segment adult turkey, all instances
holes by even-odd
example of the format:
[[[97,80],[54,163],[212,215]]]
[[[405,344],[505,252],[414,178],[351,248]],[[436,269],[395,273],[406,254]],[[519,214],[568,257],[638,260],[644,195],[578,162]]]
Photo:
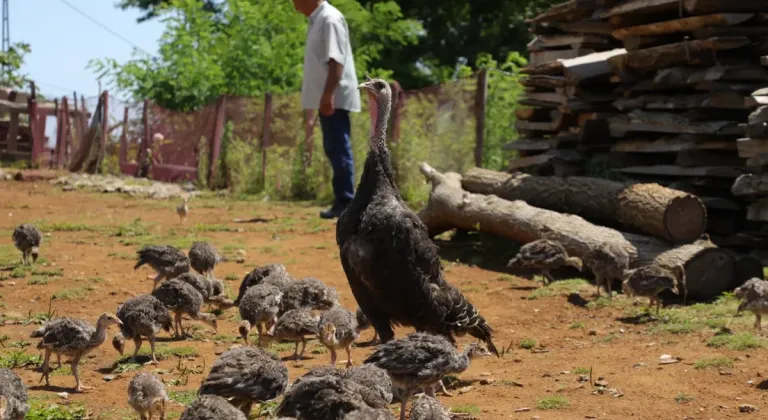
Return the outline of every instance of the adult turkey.
[[[368,78],[359,87],[368,91],[375,100],[377,111],[375,126],[361,180],[353,200],[338,220],[336,234],[342,265],[353,293],[360,308],[368,317],[383,343],[394,338],[393,324],[411,326],[418,330],[443,335],[454,343],[454,336],[469,334],[485,342],[491,352],[499,356],[492,340],[493,329],[459,290],[445,280],[435,244],[431,241],[426,227],[415,213],[410,210],[400,196],[393,174],[386,142],[386,127],[391,105],[391,89],[385,80]]]

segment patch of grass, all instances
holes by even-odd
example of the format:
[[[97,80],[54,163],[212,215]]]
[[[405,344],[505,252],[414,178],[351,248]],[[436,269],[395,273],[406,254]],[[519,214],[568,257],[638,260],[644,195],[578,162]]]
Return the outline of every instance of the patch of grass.
[[[54,369],[51,373],[52,376],[71,376],[72,374],[71,366],[67,364],[61,364],[63,365],[59,368]]]
[[[311,353],[311,354],[315,354],[318,355],[322,354],[326,354],[329,352],[327,348],[321,345],[316,345],[312,348]]]
[[[64,221],[66,222],[39,222],[36,224],[39,229],[44,232],[71,232],[94,231],[99,231],[100,229],[98,226],[88,225],[87,224],[70,222]]]
[[[568,279],[566,280],[556,281],[545,287],[541,287],[530,294],[527,299],[533,300],[545,297],[564,295],[567,295],[573,293],[578,293],[591,287],[590,283],[583,279]]]
[[[744,333],[729,335],[731,334],[726,334],[714,336],[707,342],[707,346],[716,348],[725,347],[731,350],[740,351],[758,348],[763,348],[766,344],[765,340],[750,333],[744,332]]]
[[[23,351],[12,351],[1,355],[0,356],[0,368],[8,368],[12,369],[30,365],[39,365],[43,362],[39,354],[29,354]]]
[[[230,281],[234,281],[239,280],[239,276],[236,274],[227,274],[224,278],[225,280]]]
[[[695,362],[694,367],[696,369],[723,368],[729,368],[733,366],[733,360],[727,357],[721,356],[716,356],[716,357],[701,359]]]
[[[524,339],[520,342],[519,347],[525,349],[531,349],[535,348],[537,343],[535,340],[531,339]]]
[[[536,404],[536,408],[540,410],[554,410],[566,408],[570,405],[568,398],[558,395],[553,395],[538,400]]]
[[[291,342],[281,342],[279,343],[273,343],[270,345],[268,350],[271,351],[278,353],[288,351],[293,351],[295,347],[295,343]]]
[[[699,303],[685,307],[663,310],[659,322],[651,327],[650,331],[654,333],[687,334],[707,329],[718,329],[726,325],[733,327],[749,327],[751,320],[743,314],[735,314],[739,302],[731,292],[725,292],[712,303]],[[635,316],[641,312],[635,308],[624,312],[630,316]]]
[[[573,322],[573,323],[569,325],[569,329],[582,329],[586,327],[585,323],[584,322],[576,321],[578,322]]]
[[[91,276],[87,278],[88,281],[92,283],[100,283],[104,282],[104,278],[99,276]]]
[[[264,246],[260,248],[260,252],[263,254],[272,255],[276,254],[277,248],[276,246]]]
[[[593,341],[596,343],[610,343],[618,337],[615,333],[611,333],[605,336],[606,337],[597,338]]]
[[[481,412],[478,406],[471,404],[463,404],[459,405],[451,406],[451,411],[454,413],[474,414],[478,414]]]
[[[142,366],[141,364],[132,362],[125,362],[123,363],[116,363],[115,367],[113,368],[112,372],[117,374],[122,373],[141,370]]]
[[[116,230],[112,232],[112,236],[123,237],[132,237],[145,236],[150,235],[149,226],[142,221],[141,218],[137,218],[130,222],[119,225]]]
[[[677,394],[674,398],[675,402],[679,404],[682,404],[690,402],[696,399],[695,398],[695,397],[681,392]]]
[[[33,402],[24,420],[84,420],[90,417],[85,407],[79,403],[73,403],[66,406],[62,406],[57,404],[52,404],[43,401],[39,402]]]
[[[42,276],[49,277],[56,277],[63,276],[63,269],[33,269],[31,272],[32,275]]]
[[[15,268],[11,271],[10,277],[13,278],[22,278],[26,277],[27,273],[28,270],[24,267],[23,266],[19,266]]]
[[[171,357],[172,356],[185,358],[188,357],[194,357],[199,355],[198,350],[194,347],[188,346],[184,346],[172,347],[164,345],[157,345],[155,353],[158,359]],[[150,356],[150,348],[144,347],[139,351],[139,355],[146,356]]]
[[[192,227],[192,231],[197,232],[233,232],[237,229],[223,224],[207,224],[197,223]]]
[[[281,401],[279,400],[274,400],[260,404],[255,407],[256,413],[257,418],[266,417],[270,418],[274,417],[279,406]]]
[[[170,399],[184,405],[188,405],[192,403],[197,397],[197,390],[193,390],[177,391],[169,391],[168,394],[169,399]]]
[[[572,370],[572,373],[581,375],[584,374],[589,374],[591,370],[590,368],[581,367],[577,367]]]
[[[84,287],[80,287],[62,290],[58,292],[53,295],[56,299],[64,300],[83,299],[87,296],[89,292],[95,290],[92,286],[86,286]]]
[[[49,283],[49,281],[46,277],[35,276],[26,281],[28,285],[44,285]]]

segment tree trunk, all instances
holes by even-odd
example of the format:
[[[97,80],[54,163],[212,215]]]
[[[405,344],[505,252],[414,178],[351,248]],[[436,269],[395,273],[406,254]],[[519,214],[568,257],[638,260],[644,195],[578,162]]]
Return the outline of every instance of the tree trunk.
[[[466,172],[462,180],[462,187],[468,191],[483,194],[494,194],[509,200],[520,199],[532,205],[560,212],[576,214],[597,222],[653,235],[675,243],[689,243],[698,239],[705,231],[707,223],[706,208],[698,197],[655,184],[625,184],[602,179],[582,177],[538,177],[520,173],[510,174],[477,168],[472,168]]]
[[[659,264],[668,268],[681,263],[685,265],[689,299],[710,299],[753,276],[763,277],[761,273],[736,269],[736,256],[730,251],[718,248],[705,237],[691,244],[673,247],[656,238],[620,232],[609,228],[592,224],[581,217],[534,207],[521,200],[508,201],[493,195],[473,194],[462,189],[462,176],[456,173],[439,173],[424,162],[420,169],[433,187],[426,207],[418,214],[432,236],[454,228],[477,230],[505,237],[523,243],[545,238],[560,242],[572,256],[583,257],[592,249],[606,242],[612,242],[624,248],[630,254],[632,267],[650,264]]]

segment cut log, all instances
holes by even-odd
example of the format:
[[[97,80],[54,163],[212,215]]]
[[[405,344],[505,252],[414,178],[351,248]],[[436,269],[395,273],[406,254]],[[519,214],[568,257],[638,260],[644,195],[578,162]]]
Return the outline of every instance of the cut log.
[[[688,42],[682,42],[629,52],[608,58],[610,69],[615,73],[621,73],[628,70],[652,71],[680,64],[706,64],[714,61],[713,52],[733,49],[749,45],[751,41],[746,37],[718,37],[705,40],[695,40]]]
[[[768,175],[744,174],[737,178],[731,189],[733,195],[741,197],[751,197],[755,196],[768,195]]]
[[[643,175],[655,175],[673,177],[702,177],[725,178],[737,178],[745,172],[741,167],[683,167],[675,165],[654,165],[652,166],[639,166],[623,168],[619,170],[621,173]]]
[[[537,51],[542,51],[553,48],[562,47],[566,47],[578,45],[596,45],[594,44],[608,45],[611,41],[607,38],[593,35],[575,34],[564,34],[562,35],[539,35],[537,36],[527,44],[527,49],[532,52]]]
[[[690,118],[680,114],[657,112],[649,112],[641,110],[634,110],[627,114],[611,118],[609,122],[612,136],[617,137],[623,137],[629,132],[652,132],[676,134],[728,135],[740,135],[746,132],[745,128],[740,127],[738,123],[727,121],[694,121]]]
[[[644,140],[638,139],[617,141],[611,150],[618,152],[666,153],[671,152],[676,152],[684,150],[736,150],[736,142],[712,137],[700,137],[683,135],[676,137],[664,137],[654,140]]]
[[[768,222],[768,199],[762,199],[755,202],[749,204],[747,208],[747,214],[746,218],[750,221],[761,222]]]
[[[725,90],[701,94],[677,95],[647,94],[632,98],[621,98],[612,103],[618,110],[648,109],[677,110],[684,110],[692,108],[740,109],[747,109],[746,99],[744,95],[737,92]]]
[[[768,139],[761,139],[741,138],[743,139],[738,139],[736,143],[740,158],[749,158],[756,155],[764,153],[768,153]]]
[[[613,36],[618,39],[623,40],[629,37],[666,35],[674,33],[687,32],[706,27],[727,26],[737,25],[746,21],[755,16],[751,13],[734,14],[736,13],[719,13],[710,15],[689,17],[678,19],[624,28],[613,31]]]
[[[581,177],[562,178],[552,177],[537,177],[524,174],[510,174],[473,167],[465,173],[462,183],[463,188],[470,192],[495,195],[508,200],[522,200],[532,205],[556,211],[575,214],[604,224],[622,226],[628,229],[643,232],[678,243],[690,242],[700,237],[706,228],[706,210],[698,198],[690,194],[653,184],[636,184],[632,185],[600,179]]]
[[[553,89],[567,85],[566,84],[566,80],[564,77],[554,76],[530,76],[521,79],[520,82],[523,86],[527,87],[544,88]]]
[[[737,36],[760,37],[768,36],[768,26],[743,26],[741,27],[706,27],[694,30],[692,35],[696,38],[701,39],[722,36]]]
[[[581,57],[565,60],[559,60],[535,66],[528,66],[520,70],[522,74],[565,76],[568,81],[573,83],[600,76],[608,75],[612,72],[607,60],[612,57],[621,56],[628,52],[623,48],[607,51],[594,53]]]
[[[747,278],[737,278],[756,273],[736,272],[736,256],[730,251],[718,248],[708,240],[698,240],[694,243],[675,247],[671,247],[663,241],[655,238],[620,232],[616,230],[592,224],[579,216],[561,213],[532,206],[521,200],[509,201],[493,195],[473,194],[462,189],[462,176],[455,173],[439,173],[424,162],[420,169],[433,186],[426,206],[419,212],[419,216],[432,236],[456,228],[481,231],[505,237],[523,243],[545,238],[560,242],[572,256],[583,257],[594,248],[606,243],[612,243],[625,249],[631,257],[631,267],[648,264],[657,264],[669,267],[679,264],[685,265],[689,299],[710,299],[733,287]]]

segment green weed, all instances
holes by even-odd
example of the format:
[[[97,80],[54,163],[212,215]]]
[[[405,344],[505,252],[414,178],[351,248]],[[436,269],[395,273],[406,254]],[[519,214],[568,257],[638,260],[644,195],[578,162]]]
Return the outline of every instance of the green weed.
[[[566,408],[570,405],[568,398],[560,395],[553,395],[538,400],[536,404],[536,408],[540,410],[554,410]]]
[[[531,339],[524,339],[519,343],[520,348],[525,349],[531,349],[535,348],[537,343],[535,340]]]
[[[750,333],[744,332],[746,333],[734,334],[726,334],[714,336],[707,342],[707,346],[716,348],[725,347],[731,350],[740,351],[758,348],[763,348],[766,344],[765,340]]]
[[[724,368],[729,368],[733,366],[733,360],[727,357],[721,356],[716,357],[708,358],[698,360],[694,364],[694,369]]]

